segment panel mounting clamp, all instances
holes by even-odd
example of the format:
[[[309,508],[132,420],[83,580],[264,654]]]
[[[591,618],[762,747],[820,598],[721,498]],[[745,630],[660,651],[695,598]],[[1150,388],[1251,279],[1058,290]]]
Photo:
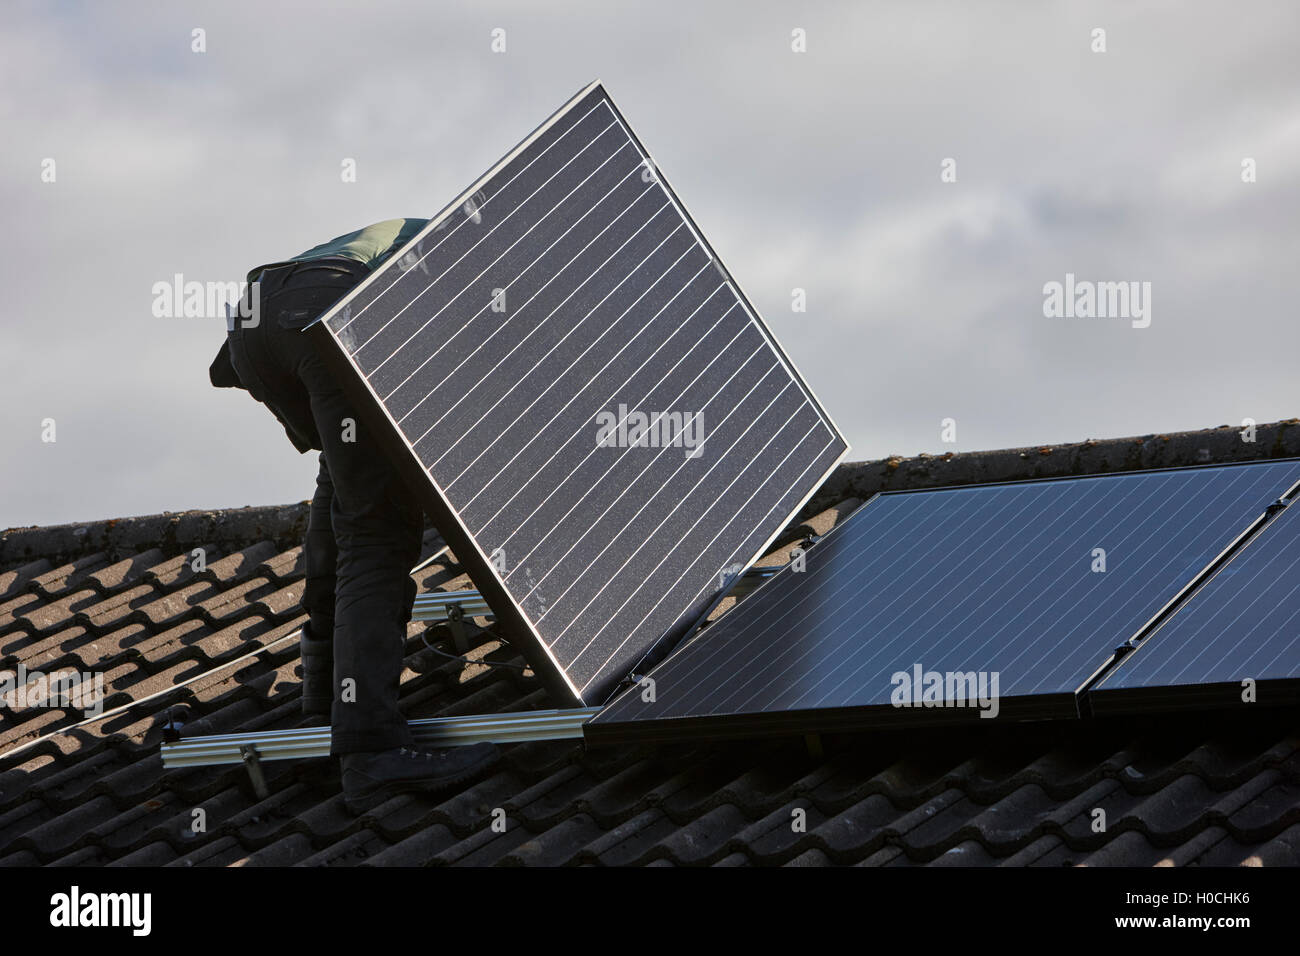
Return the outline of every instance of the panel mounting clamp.
[[[1115,661],[1117,661],[1130,653],[1137,648],[1139,642],[1136,637],[1131,637],[1116,647],[1113,652]]]
[[[639,685],[644,676],[641,672],[633,671],[623,678],[610,694],[605,703],[608,703],[621,694],[635,686]]]
[[[255,744],[249,743],[239,747],[239,752],[247,768],[255,794],[260,799],[264,799],[268,796],[269,792],[261,766],[260,755]]]
[[[446,605],[446,620],[447,626],[452,635],[453,645],[458,654],[463,655],[469,651],[469,644],[464,624],[465,617],[463,608],[459,602]]]

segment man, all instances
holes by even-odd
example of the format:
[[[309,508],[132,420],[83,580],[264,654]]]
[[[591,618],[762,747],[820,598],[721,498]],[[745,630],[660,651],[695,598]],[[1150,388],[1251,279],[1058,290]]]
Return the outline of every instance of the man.
[[[410,790],[436,791],[466,781],[495,762],[496,750],[490,743],[426,753],[414,750],[407,722],[397,708],[406,629],[417,589],[409,573],[419,558],[425,522],[421,506],[313,349],[309,336],[300,331],[421,231],[428,220],[395,218],[333,239],[288,260],[257,267],[248,274],[249,290],[258,282],[258,297],[245,296],[241,313],[230,322],[227,340],[209,372],[213,386],[243,388],[272,411],[299,452],[318,449],[320,468],[304,546],[306,586],[302,603],[309,616],[301,635],[304,712],[331,715],[331,754],[340,757],[345,803],[354,813],[373,808],[394,793]]]

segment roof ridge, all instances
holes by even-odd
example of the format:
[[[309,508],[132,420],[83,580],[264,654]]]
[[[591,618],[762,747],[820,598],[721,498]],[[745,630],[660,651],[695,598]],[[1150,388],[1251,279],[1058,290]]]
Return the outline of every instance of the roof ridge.
[[[43,558],[56,562],[67,562],[94,552],[103,552],[113,562],[155,547],[173,555],[204,545],[229,546],[236,551],[259,541],[271,541],[283,549],[301,544],[307,525],[310,503],[303,501],[291,504],[208,510],[201,509],[46,526],[11,528],[0,533],[0,570],[9,570]]]
[[[1247,441],[1240,427],[1226,425],[1191,431],[1156,433],[1112,439],[1088,439],[1066,443],[940,454],[890,455],[878,460],[842,463],[807,504],[802,516],[810,515],[850,496],[865,499],[880,491],[1063,477],[1079,477],[1157,468],[1230,463],[1300,456],[1300,417],[1254,426],[1253,441]]]
[[[1300,456],[1300,419],[1294,418],[1255,426],[1254,442],[1246,442],[1235,426],[1053,444],[937,454],[897,455],[840,464],[795,520],[805,521],[849,497],[865,499],[880,490],[1111,473],[1143,469]],[[100,551],[113,563],[154,547],[173,555],[204,545],[228,546],[237,551],[259,541],[271,541],[283,549],[302,544],[311,503],[302,501],[288,504],[219,509],[201,509],[43,526],[13,527],[0,532],[0,572],[14,571],[39,560],[66,563]]]

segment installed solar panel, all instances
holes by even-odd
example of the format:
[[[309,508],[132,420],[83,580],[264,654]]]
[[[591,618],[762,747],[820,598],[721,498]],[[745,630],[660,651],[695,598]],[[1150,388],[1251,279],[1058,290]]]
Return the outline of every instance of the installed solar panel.
[[[707,607],[723,583],[723,571],[750,565],[848,451],[845,443],[699,232],[602,87],[595,82],[561,108],[313,328],[328,330],[326,351],[424,497],[433,517],[508,631],[555,693],[568,703],[600,703],[651,648],[670,646]]]
[[[1300,463],[1278,462],[877,495],[809,551],[802,573],[792,566],[770,579],[741,604],[687,642],[650,673],[653,684],[630,688],[585,726],[589,740],[723,736],[973,717],[978,711],[1026,717],[1077,716],[1075,693],[1123,642],[1139,631],[1262,515],[1266,507],[1300,479]]]
[[[1300,682],[1300,508],[1292,504],[1281,512],[1114,669],[1088,693],[1094,714],[1168,708],[1171,704],[1236,706],[1245,704],[1243,680],[1252,680],[1254,704],[1295,703]]]

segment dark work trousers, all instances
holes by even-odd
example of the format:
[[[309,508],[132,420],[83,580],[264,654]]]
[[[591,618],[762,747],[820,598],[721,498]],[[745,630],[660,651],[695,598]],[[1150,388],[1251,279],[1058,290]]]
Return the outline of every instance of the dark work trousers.
[[[309,615],[310,633],[320,639],[332,634],[334,655],[331,754],[338,755],[408,746],[413,742],[406,721],[398,710],[398,690],[406,632],[417,588],[409,573],[420,557],[424,524],[421,506],[374,439],[301,328],[345,294],[367,273],[356,262],[332,259],[278,267],[261,273],[258,324],[236,318],[228,333],[231,363],[242,384],[275,414],[300,452],[318,448],[320,465],[304,548],[306,587],[302,604]]]

